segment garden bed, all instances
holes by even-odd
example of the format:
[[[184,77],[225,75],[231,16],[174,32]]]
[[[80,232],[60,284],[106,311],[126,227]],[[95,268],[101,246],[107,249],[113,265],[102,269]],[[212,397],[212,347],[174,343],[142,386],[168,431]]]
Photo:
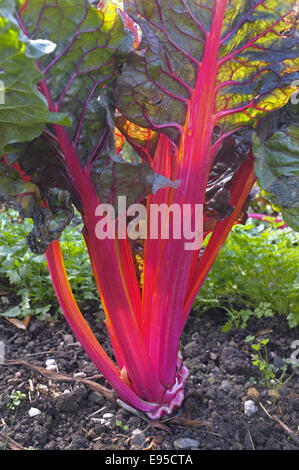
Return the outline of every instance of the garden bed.
[[[279,315],[269,319],[250,319],[245,330],[237,329],[224,333],[222,328],[226,320],[223,310],[213,310],[201,317],[198,312],[191,314],[182,338],[182,350],[185,362],[190,371],[184,405],[172,415],[157,422],[152,422],[141,413],[135,414],[114,401],[114,394],[109,399],[98,393],[83,381],[88,379],[108,388],[107,384],[83,351],[63,319],[52,323],[31,319],[27,329],[22,332],[4,318],[0,318],[0,339],[5,345],[5,361],[26,361],[20,364],[0,365],[0,445],[1,449],[90,450],[121,450],[140,449],[163,450],[195,448],[203,450],[243,450],[254,449],[299,450],[298,422],[299,398],[298,369],[289,369],[285,377],[290,379],[279,389],[279,396],[274,390],[259,383],[261,377],[259,369],[252,363],[253,349],[246,339],[250,334],[257,341],[268,338],[268,362],[280,367],[283,359],[289,358],[293,351],[292,345],[299,337],[298,328],[290,329],[285,318]],[[102,321],[88,311],[86,317],[104,347],[109,351],[109,341]],[[48,359],[53,359],[51,368],[43,375],[30,367],[37,366],[45,369]],[[19,404],[14,403],[13,392],[22,392]],[[54,372],[69,376],[65,380]],[[37,415],[31,417],[32,409],[36,409]]]

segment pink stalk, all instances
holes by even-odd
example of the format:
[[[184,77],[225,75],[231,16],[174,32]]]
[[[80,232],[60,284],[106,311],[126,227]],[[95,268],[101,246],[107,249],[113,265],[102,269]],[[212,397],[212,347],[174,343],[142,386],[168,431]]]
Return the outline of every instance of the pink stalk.
[[[152,418],[160,418],[163,413],[169,413],[182,403],[188,371],[183,365],[179,349],[181,335],[196,296],[230,231],[241,211],[255,180],[252,155],[242,164],[231,185],[231,204],[234,208],[233,215],[218,223],[203,254],[199,259],[200,247],[186,251],[186,238],[175,239],[174,230],[170,230],[169,239],[151,239],[151,221],[148,217],[148,237],[145,243],[144,256],[144,276],[142,290],[139,285],[128,238],[99,240],[96,235],[96,227],[99,220],[96,216],[96,210],[100,202],[91,178],[91,171],[98,148],[93,151],[86,168],[82,166],[76,151],[81,129],[81,119],[74,142],[70,141],[66,129],[58,125],[53,126],[60,156],[69,180],[75,189],[81,207],[84,226],[84,235],[101,301],[106,315],[106,324],[118,366],[113,363],[99,344],[79,310],[68,282],[59,243],[55,242],[48,248],[46,256],[55,291],[65,317],[76,336],[91,359],[123,400],[136,408],[146,412]],[[214,159],[223,140],[234,131],[228,130],[216,143],[212,144],[213,128],[227,116],[247,111],[251,106],[255,107],[255,99],[237,109],[230,109],[229,101],[226,109],[216,110],[216,97],[220,89],[230,81],[221,85],[216,81],[220,67],[248,46],[253,47],[260,36],[251,39],[249,43],[219,59],[219,49],[225,38],[221,39],[228,0],[214,0],[213,5],[213,18],[209,32],[199,26],[205,34],[205,50],[201,62],[197,62],[197,80],[193,91],[189,86],[190,100],[184,99],[187,109],[186,121],[183,130],[178,124],[172,123],[182,131],[180,144],[174,156],[171,151],[171,143],[167,136],[161,133],[154,159],[149,155],[148,148],[139,147],[145,161],[149,162],[154,170],[172,180],[181,180],[179,189],[168,188],[148,197],[147,206],[149,214],[154,204],[176,205],[182,210],[185,204],[193,209],[191,220],[195,223],[195,206],[204,204],[208,180]],[[59,112],[59,105],[67,92],[67,87],[58,102],[53,103],[45,78],[40,85],[40,89],[48,101],[50,111]],[[132,21],[125,17],[128,26],[135,34],[135,48],[139,43],[138,30]],[[99,83],[95,84],[85,105],[84,112]],[[177,98],[172,92],[168,91],[169,96]],[[19,17],[23,32],[27,34]],[[26,0],[22,13],[28,4]],[[180,228],[183,234],[183,221]]]
[[[194,252],[185,250],[185,239],[175,240],[171,239],[155,241],[148,240],[146,246],[146,257],[154,256],[158,261],[154,274],[144,279],[144,296],[146,297],[146,289],[150,289],[154,294],[147,304],[143,304],[143,314],[145,318],[150,315],[150,321],[149,352],[162,383],[167,388],[171,387],[177,372],[177,358],[181,333],[182,311],[184,306],[189,274],[194,257]],[[175,178],[181,181],[180,187],[175,190],[165,190],[165,199],[168,204],[179,204],[182,209],[183,204],[189,204],[194,208],[196,204],[204,204],[206,187],[210,170],[215,154],[210,152],[211,140],[213,129],[214,97],[218,67],[218,52],[223,20],[227,1],[216,1],[211,32],[207,36],[205,52],[202,62],[198,66],[198,77],[196,86],[190,99],[185,127],[179,152],[177,156],[178,166]]]
[[[256,177],[254,171],[254,159],[252,153],[249,158],[245,161],[237,173],[232,183],[231,194],[231,203],[235,208],[231,216],[220,222],[218,222],[214,230],[202,256],[199,261],[193,276],[189,281],[189,287],[185,303],[182,320],[181,331],[183,330],[194,301],[203,283],[218,255],[221,248],[226,240],[242,209],[247,199],[250,192],[256,181]]]
[[[66,167],[74,183],[80,197],[84,215],[85,235],[96,281],[101,299],[109,324],[109,331],[112,336],[112,344],[117,344],[119,353],[135,391],[147,401],[160,403],[165,391],[158,378],[147,351],[138,323],[138,311],[141,307],[140,293],[135,271],[132,278],[132,262],[128,240],[98,240],[95,233],[95,228],[98,221],[95,215],[96,209],[100,202],[90,181],[88,169],[84,171],[74,148],[69,141],[65,129],[59,125],[54,125],[57,139],[65,158]],[[45,80],[41,84],[41,89],[48,101],[50,111],[59,111],[53,102]],[[124,253],[129,264],[127,268],[123,258]]]
[[[49,247],[46,253],[46,257],[49,269],[56,295],[65,317],[72,329],[75,335],[90,358],[117,392],[121,399],[133,406],[146,412],[156,409],[154,405],[147,403],[134,393],[131,388],[122,381],[120,376],[120,372],[116,367],[98,342],[80,311],[72,293],[65,269],[59,242],[54,242]]]
[[[269,216],[265,214],[253,213],[249,213],[248,216],[248,218],[255,219],[271,223],[275,222],[276,223],[281,223],[282,225],[277,228],[282,229],[290,227],[285,223],[284,223],[283,219],[279,218],[276,218],[272,216]]]

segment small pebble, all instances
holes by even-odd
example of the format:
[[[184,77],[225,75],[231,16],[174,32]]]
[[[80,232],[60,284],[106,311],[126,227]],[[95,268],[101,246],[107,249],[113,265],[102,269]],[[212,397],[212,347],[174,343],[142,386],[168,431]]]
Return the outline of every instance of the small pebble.
[[[131,445],[135,447],[140,448],[144,445],[146,438],[143,432],[139,429],[135,429],[132,433],[131,438]]]
[[[102,423],[106,425],[104,426],[110,426],[112,419],[114,416],[114,414],[112,413],[104,413],[103,416],[103,420],[104,422]]]
[[[232,387],[232,386],[231,382],[227,380],[223,380],[221,384],[221,388],[223,391],[228,392]]]
[[[255,414],[258,410],[253,400],[248,400],[244,402],[244,411],[247,416],[250,417]]]
[[[277,399],[277,400],[281,398],[280,393],[279,395],[278,391],[271,389],[269,389],[268,392],[268,396],[272,398]]]
[[[217,354],[216,354],[212,352],[210,352],[210,359],[214,361],[217,359]]]
[[[33,408],[33,407],[29,409],[28,413],[30,417],[34,417],[40,415],[41,413],[41,411],[39,409],[35,408]]]
[[[5,346],[3,341],[0,341],[0,364],[4,364],[5,360]]]
[[[68,334],[65,334],[63,337],[64,342],[68,345],[73,344],[75,341],[73,336]]]
[[[47,367],[46,365],[46,370],[51,371],[57,371],[57,366],[55,365],[48,365]]]
[[[176,450],[191,449],[198,449],[199,447],[199,442],[196,440],[188,438],[180,438],[174,441],[174,446]]]
[[[186,358],[189,358],[198,356],[201,352],[201,347],[194,341],[192,341],[185,345],[184,350],[184,354]]]
[[[88,431],[87,437],[91,440],[96,439],[98,436],[98,434],[92,429]]]
[[[108,422],[105,419],[101,418],[93,418],[95,417],[91,418],[91,421],[95,423],[98,423],[102,425],[106,424]]]
[[[45,363],[46,367],[50,366],[54,366],[52,365],[56,366],[56,362],[55,359],[51,358],[50,358],[46,360]]]
[[[74,373],[73,376],[75,378],[85,378],[86,376],[87,375],[83,372],[77,372],[79,373]]]
[[[288,396],[289,392],[289,390],[285,384],[282,384],[279,389],[279,395],[283,397],[284,397]]]
[[[259,397],[260,397],[260,393],[259,392],[256,388],[252,387],[250,387],[247,391],[247,396],[254,400],[254,401],[258,401]]]

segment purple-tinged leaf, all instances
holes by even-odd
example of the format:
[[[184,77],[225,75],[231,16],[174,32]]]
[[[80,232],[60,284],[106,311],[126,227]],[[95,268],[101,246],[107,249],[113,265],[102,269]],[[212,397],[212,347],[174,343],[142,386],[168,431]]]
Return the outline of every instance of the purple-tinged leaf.
[[[44,39],[53,40],[57,45],[55,51],[46,58],[41,58],[39,63],[56,110],[63,111],[69,114],[72,120],[72,125],[67,129],[67,134],[83,165],[86,166],[92,154],[99,152],[106,130],[106,115],[98,99],[102,87],[113,80],[119,72],[121,65],[133,42],[132,34],[125,29],[116,7],[110,1],[104,9],[99,10],[91,5],[88,0],[38,0],[28,2],[23,13],[18,15],[18,20],[24,31],[31,39]]]
[[[185,124],[187,105],[197,86],[202,88],[196,92],[206,95],[213,103],[213,113],[211,125],[219,127],[220,135],[249,124],[269,112],[281,107],[287,103],[292,92],[291,82],[298,77],[298,27],[294,0],[275,0],[270,2],[266,0],[235,0],[224,2],[215,1],[173,0],[124,0],[125,9],[140,26],[143,34],[139,53],[131,54],[130,60],[123,68],[122,74],[118,81],[117,104],[120,111],[130,120],[142,126],[164,131],[177,142]],[[203,83],[197,83],[207,39],[218,33],[211,29],[213,13],[220,4],[226,7],[221,27],[221,35],[218,44],[217,62],[204,64],[213,68],[210,72],[216,73],[216,82],[211,78]],[[197,118],[204,119],[204,115]]]

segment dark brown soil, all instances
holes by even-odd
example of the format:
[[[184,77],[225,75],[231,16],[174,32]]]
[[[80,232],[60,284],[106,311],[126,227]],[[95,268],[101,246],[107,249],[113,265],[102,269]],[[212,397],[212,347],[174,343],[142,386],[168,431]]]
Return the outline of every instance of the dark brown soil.
[[[224,334],[221,329],[226,319],[222,311],[212,311],[201,318],[197,313],[191,315],[182,338],[182,350],[185,362],[190,371],[185,401],[182,408],[160,422],[152,423],[141,414],[137,415],[95,392],[87,385],[76,381],[62,382],[47,378],[25,366],[0,365],[0,448],[9,450],[14,448],[42,450],[128,450],[133,449],[170,450],[174,449],[229,450],[269,449],[274,450],[299,450],[298,422],[299,396],[298,369],[289,369],[285,378],[292,377],[281,388],[278,396],[270,389],[259,384],[260,376],[259,370],[252,363],[252,349],[245,339],[248,334],[269,339],[268,347],[269,361],[279,367],[283,358],[289,358],[293,351],[290,345],[299,338],[299,329],[289,329],[284,317],[250,321],[246,330],[236,329]],[[73,377],[77,373],[98,383],[109,387],[76,341],[64,319],[51,323],[31,319],[27,330],[21,331],[0,316],[0,340],[5,344],[5,360],[23,360],[30,364],[44,367],[47,359],[54,359],[59,373]],[[109,343],[102,321],[96,320],[94,315],[88,314],[87,319],[103,345],[109,349]],[[13,411],[11,395],[17,390],[25,395]],[[254,413],[251,417],[245,414],[244,403],[251,399],[255,405]],[[30,408],[37,408],[41,413],[34,417],[29,416]]]

